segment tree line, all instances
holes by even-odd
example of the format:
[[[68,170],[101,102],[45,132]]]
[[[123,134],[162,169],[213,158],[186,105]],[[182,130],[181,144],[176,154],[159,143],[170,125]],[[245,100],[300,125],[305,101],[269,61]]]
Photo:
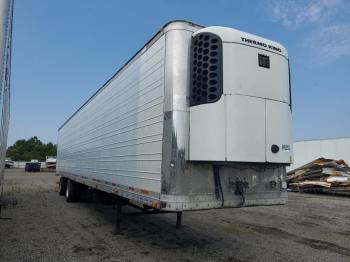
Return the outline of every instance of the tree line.
[[[57,145],[50,142],[46,144],[41,141],[38,137],[35,136],[27,140],[24,139],[18,140],[11,146],[7,150],[6,157],[10,158],[14,161],[29,161],[33,159],[36,159],[40,161],[45,161],[47,156],[56,156],[57,152]]]

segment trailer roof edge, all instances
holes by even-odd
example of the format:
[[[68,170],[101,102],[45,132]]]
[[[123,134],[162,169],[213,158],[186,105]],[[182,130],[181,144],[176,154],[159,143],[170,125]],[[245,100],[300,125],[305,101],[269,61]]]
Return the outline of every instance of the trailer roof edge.
[[[112,80],[128,66],[145,48],[148,49],[148,47],[159,38],[168,31],[173,29],[166,30],[167,28],[176,23],[189,25],[195,27],[199,27],[203,28],[204,26],[185,20],[171,20],[162,26],[160,30],[147,41],[132,57],[107,80],[98,90],[94,93],[65,121],[58,129],[59,130],[63,128],[76,114],[80,111],[99,93],[108,85],[111,80]],[[172,28],[175,29],[180,29],[178,28]]]

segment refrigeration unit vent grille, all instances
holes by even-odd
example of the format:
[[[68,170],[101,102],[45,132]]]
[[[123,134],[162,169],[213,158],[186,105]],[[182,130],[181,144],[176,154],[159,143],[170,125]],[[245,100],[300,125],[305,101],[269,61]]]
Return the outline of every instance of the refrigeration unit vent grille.
[[[222,43],[221,38],[214,34],[210,33],[201,33],[192,38],[191,53],[191,77],[190,100],[190,106],[192,106],[209,103],[213,103],[219,100],[223,92],[223,87],[222,52]]]

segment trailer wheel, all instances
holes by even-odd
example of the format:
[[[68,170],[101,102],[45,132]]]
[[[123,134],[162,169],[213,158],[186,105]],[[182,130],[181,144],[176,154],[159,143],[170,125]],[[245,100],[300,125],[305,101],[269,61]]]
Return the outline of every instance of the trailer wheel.
[[[65,195],[67,203],[68,202],[72,202],[76,201],[77,191],[77,187],[78,187],[77,183],[69,179],[68,179],[66,187]]]
[[[65,195],[67,184],[67,178],[63,177],[61,177],[59,183],[59,195],[61,195],[61,196]]]

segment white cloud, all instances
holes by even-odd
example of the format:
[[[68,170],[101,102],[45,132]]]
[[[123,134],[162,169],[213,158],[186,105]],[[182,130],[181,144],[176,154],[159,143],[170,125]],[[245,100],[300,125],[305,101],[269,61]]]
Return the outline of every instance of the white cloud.
[[[342,22],[342,18],[346,17],[346,13],[350,10],[350,6],[348,0],[287,0],[283,1],[275,0],[271,0],[270,5],[270,11],[275,21],[280,23],[288,29],[306,29],[307,35],[301,41],[301,46],[307,50],[312,61],[320,64],[331,62],[343,56],[350,56],[350,24]]]
[[[337,13],[340,7],[341,9],[342,0],[312,0],[308,1],[304,0],[287,0],[283,1],[273,0],[270,5],[272,12],[273,18],[277,21],[282,22],[283,25],[289,28],[294,29],[304,24],[309,23],[316,23],[328,20],[336,16]]]
[[[324,27],[311,33],[303,42],[303,46],[311,50],[315,60],[322,63],[332,61],[336,59],[341,57],[350,55],[350,25],[346,24],[341,24],[339,25],[335,25]]]

